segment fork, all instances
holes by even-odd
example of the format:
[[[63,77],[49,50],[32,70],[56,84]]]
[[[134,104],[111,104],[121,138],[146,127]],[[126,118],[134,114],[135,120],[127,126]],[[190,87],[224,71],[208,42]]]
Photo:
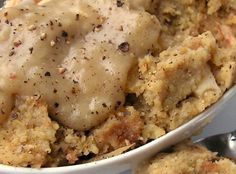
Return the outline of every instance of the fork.
[[[196,143],[204,146],[211,151],[216,152],[217,152],[219,156],[221,156],[229,158],[235,161],[236,161],[236,130],[234,130],[234,131],[222,134],[220,134],[204,138],[195,141],[195,143]]]

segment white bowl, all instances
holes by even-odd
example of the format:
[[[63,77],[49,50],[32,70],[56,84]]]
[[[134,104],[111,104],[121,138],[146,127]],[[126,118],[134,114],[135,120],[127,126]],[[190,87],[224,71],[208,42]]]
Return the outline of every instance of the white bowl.
[[[156,153],[189,137],[198,131],[199,131],[213,119],[222,109],[228,100],[229,101],[236,93],[236,84],[216,103],[203,112],[193,119],[175,130],[170,132],[163,136],[158,139],[151,142],[138,148],[128,152],[111,158],[85,164],[77,165],[62,167],[49,168],[37,169],[24,168],[14,167],[4,165],[0,165],[0,173],[3,174],[117,174],[128,170],[132,171],[144,160],[151,157]]]

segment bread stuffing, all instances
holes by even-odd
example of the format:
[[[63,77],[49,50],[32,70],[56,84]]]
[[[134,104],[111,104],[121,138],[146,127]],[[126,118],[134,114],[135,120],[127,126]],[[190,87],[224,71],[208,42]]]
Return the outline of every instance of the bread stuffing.
[[[217,156],[217,154],[208,150],[204,147],[199,145],[195,145],[189,142],[184,142],[178,145],[177,145],[169,150],[169,152],[164,152],[159,154],[150,161],[143,165],[137,170],[136,174],[160,174],[158,173],[167,174],[227,174],[236,174],[236,164],[229,159]]]
[[[190,120],[219,100],[235,83],[236,63],[236,1],[232,0],[217,1],[212,0],[62,0],[8,0],[0,10],[0,148],[0,163],[13,166],[30,167],[51,167],[78,164],[97,159],[108,154],[118,151],[122,153],[122,149],[132,149],[156,139],[177,128]]]

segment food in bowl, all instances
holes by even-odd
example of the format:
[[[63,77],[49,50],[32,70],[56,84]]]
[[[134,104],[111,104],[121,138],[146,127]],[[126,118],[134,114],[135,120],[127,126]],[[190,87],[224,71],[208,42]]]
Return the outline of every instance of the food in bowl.
[[[160,174],[158,173],[167,174],[223,174],[236,174],[236,164],[232,161],[226,158],[221,157],[217,156],[217,154],[212,152],[208,150],[202,146],[193,144],[189,142],[183,142],[175,146],[170,149],[169,148],[169,152],[164,152],[159,154],[153,159],[149,162],[143,165],[137,170],[136,174]]]
[[[78,164],[111,156],[135,148],[159,137],[187,122],[217,101],[235,82],[236,61],[235,17],[236,2],[232,1],[216,2],[212,0],[208,1],[142,0],[131,1],[105,0],[48,0],[27,2],[18,0],[9,0],[0,12],[0,104],[1,112],[0,121],[1,125],[0,134],[0,163],[14,166],[33,167],[48,167]]]

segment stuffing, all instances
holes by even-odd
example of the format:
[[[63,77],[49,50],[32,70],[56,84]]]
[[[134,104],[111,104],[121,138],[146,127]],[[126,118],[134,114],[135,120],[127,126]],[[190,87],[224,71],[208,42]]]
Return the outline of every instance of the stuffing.
[[[52,152],[51,146],[56,140],[55,134],[59,127],[57,123],[51,120],[48,115],[47,108],[44,102],[40,101],[39,97],[25,97],[21,98],[17,97],[15,105],[15,109],[11,113],[8,119],[5,123],[0,126],[0,163],[9,165],[18,166],[23,166],[25,167],[30,166],[40,168],[38,167],[44,166],[48,156]]]
[[[33,167],[47,167],[77,164],[101,159],[123,153],[160,137],[184,124],[202,112],[220,99],[236,82],[236,0],[96,0],[7,0],[4,7],[0,11],[0,150],[0,163],[14,166]],[[183,171],[192,172],[197,168],[198,174],[202,174],[211,169],[219,172],[229,170],[223,167],[232,165],[226,160],[210,161],[216,157],[202,147],[189,145],[183,147],[179,144],[172,155],[161,154],[157,161],[147,168],[148,172],[166,170],[166,174],[176,174]],[[195,152],[192,159],[178,169],[175,166],[175,157],[179,158],[179,164],[186,160],[191,151]]]
[[[168,152],[160,153],[149,162],[143,165],[138,169],[137,173],[144,174],[184,174],[226,174],[224,173],[230,174],[234,174],[236,171],[236,164],[228,159],[216,156],[216,153],[210,152],[205,148],[199,145],[194,145],[189,142],[184,142],[174,147]]]

